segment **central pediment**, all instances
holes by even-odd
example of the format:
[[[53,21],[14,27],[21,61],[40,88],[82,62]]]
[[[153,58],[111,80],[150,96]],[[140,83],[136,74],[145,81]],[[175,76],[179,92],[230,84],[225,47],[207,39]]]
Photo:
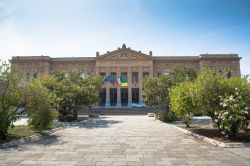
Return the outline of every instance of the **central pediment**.
[[[108,51],[107,53],[100,55],[97,51],[96,60],[152,60],[152,53],[151,51],[149,55],[145,54],[140,51],[136,51],[131,49],[132,48],[127,48],[125,44],[123,44],[122,48],[117,48],[119,49],[110,52]]]

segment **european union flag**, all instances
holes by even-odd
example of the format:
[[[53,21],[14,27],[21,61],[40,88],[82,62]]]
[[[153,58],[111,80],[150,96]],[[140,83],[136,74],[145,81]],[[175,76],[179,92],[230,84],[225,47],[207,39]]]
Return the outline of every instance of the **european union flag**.
[[[106,75],[103,80],[105,82],[110,82],[111,80],[109,75]]]

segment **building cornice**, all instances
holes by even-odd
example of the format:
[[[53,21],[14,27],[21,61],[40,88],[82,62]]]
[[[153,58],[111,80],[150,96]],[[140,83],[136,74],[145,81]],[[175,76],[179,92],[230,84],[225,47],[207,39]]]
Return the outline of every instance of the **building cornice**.
[[[94,61],[97,59],[94,57],[62,57],[60,58],[51,58],[51,62],[66,62],[64,61],[69,62],[76,61],[74,62],[87,61]]]
[[[154,61],[191,61],[210,60],[239,60],[242,58],[237,55],[239,54],[201,54],[197,56],[152,56],[138,52],[141,54],[148,57]],[[59,62],[81,62],[85,61],[89,62],[91,61],[95,62],[98,57],[62,57],[52,58],[48,56],[13,56],[10,62],[18,62],[22,61],[31,62],[50,62],[54,63]],[[116,51],[118,50],[116,50],[99,56],[102,57],[103,57],[108,55]],[[136,53],[139,53],[137,52],[128,48],[121,48],[121,50],[124,49],[130,49],[128,50]]]
[[[199,59],[204,60],[208,60],[212,59],[215,60],[213,59],[224,60],[239,60],[242,58],[237,55],[239,54],[200,54],[199,57]]]

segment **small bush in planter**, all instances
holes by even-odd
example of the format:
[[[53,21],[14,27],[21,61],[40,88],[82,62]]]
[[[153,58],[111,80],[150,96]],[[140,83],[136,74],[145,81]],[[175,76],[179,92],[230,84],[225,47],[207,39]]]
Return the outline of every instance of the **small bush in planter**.
[[[179,120],[175,114],[174,112],[170,111],[165,111],[165,112],[160,114],[159,117],[160,120],[166,122],[170,122]]]
[[[29,89],[29,95],[27,108],[30,110],[30,116],[29,125],[31,125],[36,128],[40,129],[44,129],[51,125],[54,119],[56,119],[58,115],[58,111],[54,109],[51,108],[51,99],[52,101],[50,94],[47,89],[40,85],[39,82],[34,82],[30,84]]]

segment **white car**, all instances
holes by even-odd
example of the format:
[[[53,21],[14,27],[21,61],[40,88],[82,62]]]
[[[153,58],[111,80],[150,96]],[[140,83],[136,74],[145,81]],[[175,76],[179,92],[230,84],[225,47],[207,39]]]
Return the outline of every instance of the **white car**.
[[[136,108],[143,108],[144,106],[144,104],[134,103],[133,103],[129,106]]]

